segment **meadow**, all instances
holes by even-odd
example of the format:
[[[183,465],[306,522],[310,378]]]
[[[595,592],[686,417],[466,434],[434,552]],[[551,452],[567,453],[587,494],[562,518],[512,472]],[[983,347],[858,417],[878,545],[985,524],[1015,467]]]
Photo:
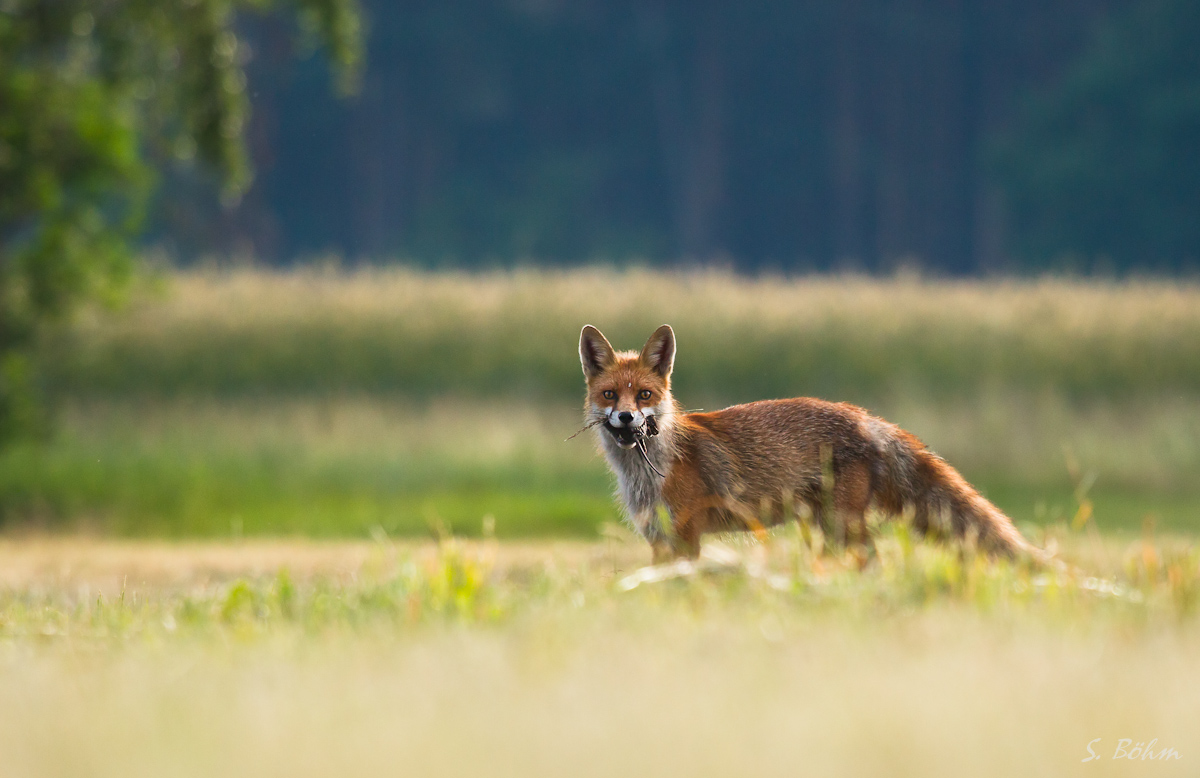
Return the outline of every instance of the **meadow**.
[[[1162,282],[946,282],[912,278],[740,278],[725,274],[602,270],[464,275],[375,270],[268,273],[243,269],[166,275],[137,289],[121,313],[90,312],[43,343],[42,373],[54,413],[45,435],[0,451],[0,777],[36,776],[613,775],[1027,776],[1196,774],[1200,705],[1200,287]],[[646,568],[650,552],[620,521],[606,469],[586,435],[566,440],[581,424],[577,335],[583,322],[599,325],[619,347],[636,347],[664,320],[679,338],[675,391],[687,408],[806,393],[860,403],[920,434],[1063,563],[1042,569],[978,556],[972,547],[920,541],[903,522],[881,522],[871,557],[830,547],[813,526],[707,539],[698,565]]]
[[[869,404],[899,395],[943,400],[976,395],[984,390],[1059,395],[1071,400],[1155,399],[1200,394],[1200,286],[1166,281],[928,281],[902,276],[891,279],[856,277],[746,278],[716,271],[667,273],[638,270],[519,271],[489,274],[423,273],[400,269],[340,271],[275,273],[246,270],[168,275],[137,293],[123,316],[86,316],[47,345],[45,366],[51,388],[64,393],[114,396],[285,395],[354,392],[410,398],[455,396],[577,401],[581,391],[576,349],[581,324],[594,323],[618,346],[638,347],[655,327],[668,321],[677,329],[681,348],[675,383],[694,402],[732,402],[802,393]]]
[[[523,271],[476,275],[391,270],[268,272],[243,270],[168,274],[137,289],[123,311],[88,313],[44,343],[42,363],[47,391],[58,411],[48,436],[0,452],[0,504],[7,529],[81,530],[130,536],[219,537],[302,534],[328,536],[479,534],[489,522],[499,537],[596,537],[597,527],[618,520],[607,473],[587,435],[565,441],[579,426],[582,383],[576,353],[579,327],[587,321],[601,327],[618,346],[635,347],[662,321],[673,323],[680,341],[674,388],[684,407],[714,409],[733,402],[807,394],[859,403],[915,432],[1025,526],[1073,520],[1086,503],[1103,530],[1136,534],[1147,521],[1172,531],[1194,531],[1200,521],[1200,287],[1167,282],[1033,281],[953,282],[914,278],[743,278],[715,271],[684,273],[588,270],[565,273]]]
[[[1150,536],[1127,545],[1071,532],[1059,537],[1062,553],[1081,567],[1048,573],[976,557],[967,550],[918,542],[899,525],[881,530],[876,560],[863,569],[854,556],[824,551],[793,529],[778,530],[760,544],[736,536],[711,543],[705,572],[647,581],[641,545],[614,528],[604,541],[245,541],[233,544],[51,539],[0,541],[0,774],[7,776],[403,775],[596,776],[618,773],[943,776],[1194,775],[1200,707],[1200,555],[1181,540]]]

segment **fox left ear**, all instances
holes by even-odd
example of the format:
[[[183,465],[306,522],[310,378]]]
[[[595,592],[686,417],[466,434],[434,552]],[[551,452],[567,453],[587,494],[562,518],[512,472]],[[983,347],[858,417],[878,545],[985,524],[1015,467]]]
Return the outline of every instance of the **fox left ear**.
[[[651,335],[641,352],[640,359],[645,366],[655,371],[665,379],[669,377],[672,371],[676,347],[675,338],[672,328],[668,325],[664,324]]]
[[[591,325],[585,325],[581,332],[579,348],[581,362],[586,379],[590,381],[612,365],[615,360],[615,353],[610,343],[598,329]]]

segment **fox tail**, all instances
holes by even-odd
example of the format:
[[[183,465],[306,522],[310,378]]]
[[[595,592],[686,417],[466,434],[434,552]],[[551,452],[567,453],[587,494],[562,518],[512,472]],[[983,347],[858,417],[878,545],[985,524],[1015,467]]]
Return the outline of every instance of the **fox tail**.
[[[897,515],[911,514],[914,527],[921,532],[949,532],[959,537],[974,537],[982,549],[1014,558],[1030,558],[1040,563],[1049,561],[1048,555],[1025,539],[1006,515],[980,494],[951,466],[924,446],[917,438],[895,426],[880,420],[872,420],[875,442],[880,455],[873,473],[874,495],[882,510]]]

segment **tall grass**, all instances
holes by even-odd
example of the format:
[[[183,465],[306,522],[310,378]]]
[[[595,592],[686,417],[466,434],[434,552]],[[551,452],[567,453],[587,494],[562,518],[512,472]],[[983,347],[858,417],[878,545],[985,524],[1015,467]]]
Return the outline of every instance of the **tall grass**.
[[[869,403],[902,394],[942,400],[994,390],[1058,394],[1071,399],[1153,398],[1200,394],[1200,287],[1163,282],[1115,283],[1054,280],[1031,282],[957,282],[855,278],[749,279],[712,271],[678,274],[637,271],[520,272],[488,275],[430,274],[401,270],[372,270],[348,274],[307,271],[280,275],[253,271],[172,275],[160,297],[142,297],[125,316],[88,318],[47,346],[45,364],[51,386],[69,394],[152,395],[323,393],[348,390],[423,398],[450,394],[575,399],[581,379],[574,355],[580,325],[593,322],[621,348],[638,348],[655,326],[669,321],[679,337],[676,383],[684,402],[736,401],[805,394]]]
[[[592,535],[598,525],[618,518],[606,471],[587,438],[562,442],[577,426],[582,385],[575,340],[585,321],[601,326],[618,347],[636,347],[664,320],[679,334],[674,389],[686,407],[716,408],[728,402],[807,394],[858,402],[917,433],[1019,521],[1047,524],[1070,519],[1090,500],[1103,527],[1137,529],[1148,519],[1181,530],[1200,525],[1200,287],[1156,282],[1121,284],[1077,281],[959,282],[859,278],[749,279],[716,272],[579,271],[464,275],[391,270],[275,273],[240,271],[172,275],[119,316],[87,316],[48,342],[42,356],[48,382],[65,410],[55,437],[0,451],[0,508],[8,526],[85,527],[125,534],[207,535],[270,534],[477,533],[488,516],[501,535]]]

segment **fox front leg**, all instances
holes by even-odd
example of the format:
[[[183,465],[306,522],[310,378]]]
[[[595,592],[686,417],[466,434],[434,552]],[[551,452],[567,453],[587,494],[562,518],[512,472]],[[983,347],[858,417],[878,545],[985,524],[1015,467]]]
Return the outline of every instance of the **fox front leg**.
[[[700,549],[700,533],[694,523],[679,520],[670,510],[661,505],[652,511],[648,510],[643,532],[651,546],[653,564],[660,564],[680,558],[694,559],[698,558]]]
[[[682,519],[677,515],[671,515],[671,531],[668,537],[670,552],[673,558],[684,558],[695,561],[700,555],[702,527],[696,522]]]

